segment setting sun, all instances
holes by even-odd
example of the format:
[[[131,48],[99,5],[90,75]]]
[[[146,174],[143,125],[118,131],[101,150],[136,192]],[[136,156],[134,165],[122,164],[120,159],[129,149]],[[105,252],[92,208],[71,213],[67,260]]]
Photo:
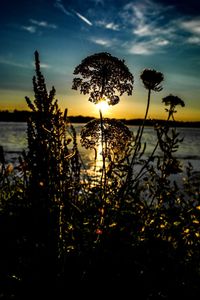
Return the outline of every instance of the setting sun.
[[[108,102],[105,100],[100,101],[97,105],[96,103],[97,108],[103,112],[104,113],[108,111],[109,107]]]

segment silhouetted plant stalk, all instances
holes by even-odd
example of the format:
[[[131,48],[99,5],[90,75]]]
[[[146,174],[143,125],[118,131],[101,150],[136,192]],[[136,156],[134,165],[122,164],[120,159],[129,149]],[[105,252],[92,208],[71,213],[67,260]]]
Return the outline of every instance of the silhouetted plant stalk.
[[[137,144],[139,148],[141,143],[141,140],[143,133],[145,122],[147,118],[150,105],[150,103],[151,91],[155,91],[158,92],[162,90],[162,86],[160,84],[164,79],[164,77],[162,73],[155,70],[148,69],[144,69],[140,76],[140,77],[143,82],[144,86],[148,91],[147,103],[146,110],[142,125],[139,129],[138,141],[137,139],[136,142],[136,146]],[[137,153],[137,146],[135,152]]]
[[[105,98],[108,105],[115,105],[119,102],[119,98],[118,94],[121,96],[125,91],[128,95],[132,95],[133,83],[133,77],[128,68],[125,64],[124,61],[110,55],[109,53],[98,53],[87,57],[75,68],[74,73],[76,75],[80,74],[83,78],[74,78],[72,88],[76,90],[80,88],[80,93],[89,94],[89,101],[95,104],[101,103]],[[100,195],[103,209],[104,211],[107,195],[106,186],[107,188],[106,161],[106,146],[104,126],[104,122],[102,112],[99,108],[100,122],[101,137],[102,159],[102,169],[100,183]],[[103,218],[101,215],[100,223],[103,224]]]
[[[41,236],[40,244],[45,235],[48,237],[46,246],[48,249],[48,243],[52,245],[51,250],[53,257],[59,261],[62,261],[66,246],[65,241],[66,237],[66,222],[73,217],[71,213],[76,206],[80,185],[80,168],[79,157],[76,140],[76,135],[75,131],[71,125],[67,124],[67,110],[63,116],[58,106],[57,100],[55,100],[55,90],[54,86],[48,94],[45,81],[40,69],[39,53],[36,50],[35,54],[36,76],[33,77],[33,83],[35,98],[33,102],[26,96],[26,102],[33,113],[31,117],[28,121],[28,153],[25,158],[28,170],[29,179],[29,184],[28,188],[31,204],[38,214],[44,212],[44,219],[40,221],[45,225],[39,223],[37,230],[42,232],[41,228],[46,228]],[[73,140],[72,150],[69,150],[69,146]],[[69,139],[69,131],[71,135],[73,137]],[[45,223],[49,220],[49,226]]]
[[[174,122],[175,122],[174,113],[176,113],[176,111],[175,109],[177,105],[181,105],[183,108],[185,105],[185,104],[183,100],[176,96],[173,96],[171,93],[170,95],[163,98],[162,101],[166,106],[168,105],[170,106],[169,109],[166,109],[166,112],[168,112],[168,115],[166,120],[165,131],[163,128],[162,133],[159,133],[157,142],[152,152],[141,169],[137,175],[134,180],[136,181],[143,177],[144,175],[143,171],[147,169],[146,168],[150,162],[154,159],[154,155],[157,149],[162,138],[164,133],[169,129],[168,120],[169,122],[171,117]],[[155,124],[155,130],[157,131],[161,130],[159,129],[162,127],[157,124]],[[181,142],[181,140],[178,141]]]
[[[153,69],[144,69],[140,76],[145,88],[148,90],[147,104],[145,113],[142,124],[143,125],[139,126],[135,140],[134,152],[133,153],[132,158],[129,169],[124,187],[122,190],[123,194],[127,192],[127,188],[131,185],[130,184],[134,170],[135,163],[138,158],[142,157],[142,156],[145,151],[146,145],[144,145],[144,147],[141,153],[140,154],[141,146],[141,141],[143,134],[146,119],[147,119],[150,103],[151,91],[155,91],[158,92],[162,90],[161,82],[165,79],[162,73],[157,71]],[[137,181],[135,180],[139,177],[138,173],[133,181]]]

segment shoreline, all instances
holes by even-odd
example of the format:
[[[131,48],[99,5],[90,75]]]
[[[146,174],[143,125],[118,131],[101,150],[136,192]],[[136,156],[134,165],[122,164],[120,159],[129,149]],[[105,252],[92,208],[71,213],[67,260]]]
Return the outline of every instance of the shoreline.
[[[170,124],[171,127],[185,127],[196,128],[200,128],[200,121],[168,121],[161,119],[148,119],[144,122],[146,126],[153,126],[156,124],[161,125]],[[27,122],[28,118],[30,118],[32,113],[28,111],[19,111],[15,110],[14,112],[4,111],[0,111],[0,122]],[[77,116],[70,116],[67,118],[71,121],[70,122],[75,124],[78,123],[86,123],[96,118],[89,116],[85,116],[79,115]],[[142,125],[143,120],[142,118],[132,119],[117,118],[117,120],[121,120],[124,124],[129,125],[133,125],[137,126]]]

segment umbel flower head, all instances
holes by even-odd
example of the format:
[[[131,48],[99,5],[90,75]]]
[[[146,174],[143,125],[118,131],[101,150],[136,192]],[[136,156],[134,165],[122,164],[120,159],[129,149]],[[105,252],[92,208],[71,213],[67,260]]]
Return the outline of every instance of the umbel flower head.
[[[121,122],[121,121],[114,119],[105,118],[103,121],[104,139],[104,141],[109,147],[112,151],[118,151],[120,152],[124,150],[128,142],[130,142],[133,136],[132,132],[130,131],[128,127]],[[102,139],[101,130],[101,121],[98,119],[94,119],[86,124],[83,128],[81,132],[81,144],[87,149],[94,149],[98,147],[101,143],[101,137]]]
[[[175,96],[171,94],[169,94],[169,95],[163,98],[162,101],[166,106],[170,106],[168,107],[170,108],[165,110],[169,113],[168,120],[172,115],[172,119],[174,119],[174,113],[178,112],[175,109],[176,106],[179,105],[182,107],[186,106],[185,105],[184,101],[177,96]]]
[[[184,101],[177,96],[175,96],[171,94],[169,94],[169,95],[163,98],[162,101],[166,106],[174,107],[178,105],[179,105],[183,107],[185,106],[185,105]]]
[[[132,95],[133,83],[134,81],[133,76],[130,72],[124,61],[112,56],[111,54],[105,52],[101,52],[87,57],[75,68],[74,73],[76,75],[80,74],[82,76],[73,79],[73,84],[71,88],[76,90],[80,89],[80,93],[85,94],[89,94],[89,101],[97,104],[106,98],[106,102],[110,105],[116,105],[119,101],[119,96],[126,92],[128,95]]]
[[[144,69],[140,76],[141,80],[142,80],[144,85],[146,89],[151,90],[158,92],[162,90],[162,86],[160,84],[164,79],[164,77],[162,73],[157,71],[153,69]]]

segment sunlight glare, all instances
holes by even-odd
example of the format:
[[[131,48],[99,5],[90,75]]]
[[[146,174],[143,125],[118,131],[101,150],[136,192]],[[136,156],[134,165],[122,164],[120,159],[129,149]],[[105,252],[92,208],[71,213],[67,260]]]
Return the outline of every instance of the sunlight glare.
[[[107,101],[105,100],[100,101],[97,105],[98,109],[102,111],[102,112],[106,112],[108,110],[109,106]]]

